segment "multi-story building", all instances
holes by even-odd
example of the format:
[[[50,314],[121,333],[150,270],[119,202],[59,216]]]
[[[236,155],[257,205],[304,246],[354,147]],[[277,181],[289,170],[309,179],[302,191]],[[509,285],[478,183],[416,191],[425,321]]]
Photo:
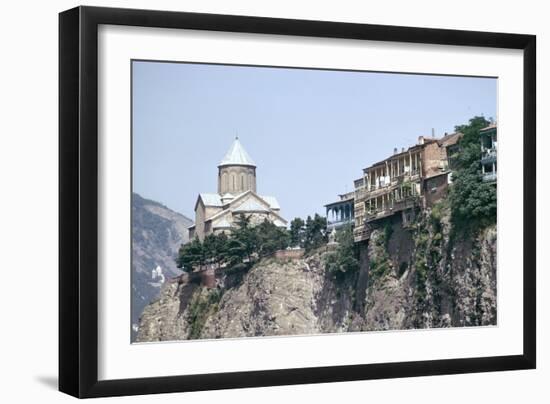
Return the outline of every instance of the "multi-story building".
[[[413,219],[417,208],[425,208],[441,198],[451,180],[448,158],[461,135],[457,133],[446,135],[440,139],[419,137],[417,144],[401,151],[394,149],[393,155],[364,169],[362,177],[354,181],[355,186],[354,203],[354,237],[356,242],[367,240],[370,236],[371,224],[400,212],[405,226]]]
[[[338,229],[347,224],[353,224],[354,220],[354,191],[339,195],[339,200],[325,205],[327,222],[327,229],[330,233],[333,229]]]
[[[492,124],[480,131],[481,149],[482,153],[481,164],[483,180],[490,183],[496,182],[497,176],[497,124]]]
[[[394,150],[393,155],[364,169],[362,176],[354,181],[354,192],[340,195],[338,201],[325,205],[327,214],[327,227],[330,231],[351,222],[354,227],[354,237],[356,242],[368,240],[372,229],[384,219],[400,213],[405,227],[413,220],[417,209],[430,207],[444,196],[452,181],[451,170],[455,168],[459,150],[459,141],[463,134],[458,133],[446,134],[440,139],[419,137],[418,143],[406,149]],[[497,124],[492,124],[480,130],[481,158],[481,169],[483,181],[496,183],[497,173]]]

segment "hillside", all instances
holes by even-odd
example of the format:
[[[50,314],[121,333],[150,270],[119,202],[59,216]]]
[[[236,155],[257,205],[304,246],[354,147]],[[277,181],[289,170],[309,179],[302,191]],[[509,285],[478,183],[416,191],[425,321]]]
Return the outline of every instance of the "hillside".
[[[162,286],[167,278],[175,276],[181,273],[176,267],[174,259],[181,244],[188,241],[188,232],[187,227],[193,224],[192,220],[176,212],[157,202],[143,198],[134,192],[132,198],[132,309],[133,338],[134,340],[138,321],[144,307],[158,297]]]
[[[427,212],[418,217],[413,226],[404,228],[399,215],[373,232],[369,242],[361,247],[361,268],[357,271],[336,279],[325,267],[325,258],[329,253],[324,246],[305,258],[290,260],[263,259],[246,273],[220,276],[218,288],[208,289],[190,281],[166,284],[159,299],[146,307],[141,318],[138,342],[186,339],[329,333],[336,332],[489,325],[496,325],[496,226],[488,226],[473,238],[453,236],[448,212],[443,209],[436,214]]]

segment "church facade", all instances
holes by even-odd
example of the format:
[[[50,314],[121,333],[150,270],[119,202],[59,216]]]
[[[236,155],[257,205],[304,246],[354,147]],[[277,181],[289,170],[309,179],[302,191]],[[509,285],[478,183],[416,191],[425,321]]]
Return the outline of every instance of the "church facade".
[[[218,182],[217,193],[200,193],[195,204],[195,224],[188,229],[190,238],[197,237],[202,241],[208,234],[218,234],[224,232],[230,232],[241,214],[250,217],[252,224],[258,224],[267,219],[279,227],[287,227],[287,221],[281,216],[279,203],[275,197],[259,195],[256,191],[256,165],[252,159],[243,147],[238,138],[236,138],[218,166]]]

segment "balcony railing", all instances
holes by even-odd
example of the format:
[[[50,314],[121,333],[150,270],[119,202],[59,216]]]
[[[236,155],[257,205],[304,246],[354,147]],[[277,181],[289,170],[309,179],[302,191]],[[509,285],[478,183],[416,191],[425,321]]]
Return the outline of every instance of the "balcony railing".
[[[483,176],[483,181],[486,182],[496,182],[497,180],[497,173],[495,172],[490,172],[488,173],[484,173]]]
[[[490,148],[492,149],[487,149],[483,151],[481,159],[482,164],[492,163],[492,162],[496,161],[497,156],[497,152],[496,148]]]
[[[363,226],[359,228],[355,228],[353,233],[355,242],[359,242],[367,240],[370,238],[371,231],[368,227],[364,226]]]
[[[355,190],[355,199],[358,200],[365,198],[367,196],[371,196],[387,192],[392,188],[396,186],[404,183],[407,181],[416,181],[420,179],[420,172],[417,168],[415,171],[402,173],[399,175],[391,177],[387,182],[385,181],[381,183],[377,184],[370,184],[370,190],[365,187],[359,188]]]
[[[328,226],[333,225],[339,225],[349,223],[353,223],[354,221],[354,217],[348,217],[348,218],[333,220],[327,220],[327,224]]]
[[[397,212],[407,209],[412,208],[418,205],[418,197],[414,196],[415,197],[410,197],[394,202],[392,206],[369,211],[365,212],[365,221],[370,221],[386,217],[391,215]]]
[[[365,197],[368,193],[367,189],[363,188],[362,188],[355,191],[355,199],[356,201],[361,199]]]

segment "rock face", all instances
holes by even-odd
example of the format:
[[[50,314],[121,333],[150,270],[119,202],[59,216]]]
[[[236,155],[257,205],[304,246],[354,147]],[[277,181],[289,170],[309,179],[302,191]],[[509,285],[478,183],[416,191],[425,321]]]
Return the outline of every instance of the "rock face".
[[[145,306],[158,297],[165,280],[181,273],[176,267],[174,259],[180,245],[188,241],[188,232],[187,227],[193,223],[190,219],[156,202],[145,199],[135,193],[132,196],[132,318],[133,330],[132,341],[135,337],[138,321]]]
[[[496,325],[496,226],[491,226],[474,235],[451,235],[451,227],[448,220],[448,214],[444,214],[439,219],[427,214],[411,229],[404,229],[398,219],[388,223],[385,228],[373,231],[368,247],[369,263],[371,271],[365,306],[365,320],[361,328],[368,331],[375,330]],[[385,267],[383,271],[377,272],[379,266]]]
[[[198,288],[197,285],[191,283],[183,285],[173,282],[164,284],[160,298],[147,305],[143,311],[142,318],[136,340],[137,342],[158,341],[164,341],[186,339],[189,331],[189,324],[188,319],[184,314],[191,298]]]
[[[452,235],[446,212],[435,215],[427,213],[420,215],[413,227],[404,228],[398,215],[373,231],[370,241],[360,246],[361,269],[337,279],[325,269],[324,258],[330,252],[322,248],[303,258],[289,260],[263,259],[246,273],[223,275],[219,278],[217,288],[208,289],[196,283],[185,281],[165,285],[160,298],[145,308],[140,324],[138,342],[206,338],[227,338],[274,335],[286,335],[440,327],[458,327],[496,324],[496,227],[492,226],[471,237],[458,238]]]
[[[184,280],[179,284],[172,283],[165,286],[159,299],[145,308],[141,320],[138,342],[201,338],[228,338],[273,335],[315,334],[348,330],[352,307],[352,296],[339,291],[333,279],[325,273],[322,258],[325,252],[321,251],[304,259],[280,260],[273,258],[264,260],[252,268],[248,273],[229,275],[223,279],[224,286],[213,289],[208,289],[195,283]]]

